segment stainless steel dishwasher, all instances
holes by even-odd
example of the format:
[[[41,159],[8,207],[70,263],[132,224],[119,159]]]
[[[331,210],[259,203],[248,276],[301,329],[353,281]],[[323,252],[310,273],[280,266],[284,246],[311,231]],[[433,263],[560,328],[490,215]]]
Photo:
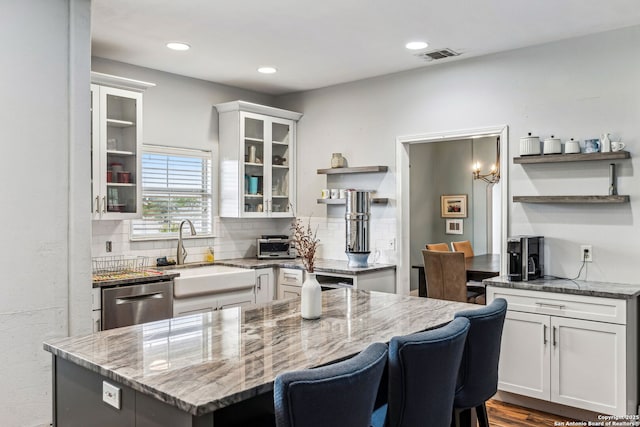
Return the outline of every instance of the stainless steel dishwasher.
[[[102,329],[104,330],[159,320],[171,318],[173,313],[173,280],[155,282],[102,289]]]

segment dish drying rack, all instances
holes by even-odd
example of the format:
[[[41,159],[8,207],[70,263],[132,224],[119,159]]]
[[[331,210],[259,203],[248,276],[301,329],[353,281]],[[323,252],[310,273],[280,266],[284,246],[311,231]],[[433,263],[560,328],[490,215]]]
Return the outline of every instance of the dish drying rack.
[[[148,270],[149,266],[149,257],[142,256],[130,257],[121,256],[105,256],[92,258],[93,274],[93,280],[95,281],[144,276],[156,272]]]

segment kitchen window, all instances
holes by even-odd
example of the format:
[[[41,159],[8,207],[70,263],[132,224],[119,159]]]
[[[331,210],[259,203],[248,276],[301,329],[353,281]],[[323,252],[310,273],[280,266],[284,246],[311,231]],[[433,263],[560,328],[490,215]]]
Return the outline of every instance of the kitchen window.
[[[198,150],[152,146],[147,145],[143,147],[142,162],[142,219],[131,220],[131,239],[153,239],[176,238],[181,221],[188,219],[194,224],[198,236],[212,236],[212,160],[211,152]]]

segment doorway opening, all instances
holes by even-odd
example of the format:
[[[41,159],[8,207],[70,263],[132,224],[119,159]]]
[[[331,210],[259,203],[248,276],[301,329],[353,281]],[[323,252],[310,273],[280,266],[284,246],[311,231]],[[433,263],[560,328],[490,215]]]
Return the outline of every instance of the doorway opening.
[[[447,167],[462,169],[468,178],[468,184],[475,188],[475,194],[485,191],[484,197],[477,196],[477,200],[483,199],[486,203],[477,203],[477,209],[486,209],[475,216],[484,218],[487,230],[477,230],[480,252],[504,254],[504,241],[507,235],[508,153],[508,126],[499,126],[398,137],[397,142],[396,162],[398,203],[396,220],[398,241],[397,293],[408,294],[411,288],[412,265],[418,262],[422,264],[421,253],[415,248],[428,242],[421,241],[426,230],[417,231],[421,221],[412,217],[412,191],[417,185],[410,180],[419,178],[420,174],[412,173],[412,151],[415,156],[422,151],[435,153],[444,148],[455,153],[455,142],[460,147],[475,140],[499,138],[497,148],[501,153],[499,166],[501,177],[499,184],[493,185],[478,181],[472,183],[472,161],[460,160],[456,162],[446,157],[438,157],[438,168],[445,171]],[[425,220],[434,239],[445,234],[447,225],[446,219],[432,213]],[[435,192],[447,191],[438,189],[432,179],[424,182],[424,186],[430,187],[432,206]],[[469,229],[467,236],[472,236],[474,228],[473,221],[467,214],[465,224],[460,224],[463,228],[468,225]],[[500,218],[499,223],[487,223],[486,218],[495,216]],[[505,274],[506,266],[504,256],[501,256],[501,274]],[[449,147],[445,144],[422,145],[422,144],[450,142]],[[442,234],[434,234],[434,230],[441,230]],[[420,167],[414,161],[413,168]],[[460,238],[452,240],[472,240]],[[439,188],[447,188],[446,184]],[[420,260],[416,259],[419,252]],[[474,190],[468,190],[472,195]],[[494,210],[497,215],[491,215]],[[414,216],[416,215],[414,202]],[[440,209],[440,202],[436,208]],[[457,220],[453,225],[459,224]]]

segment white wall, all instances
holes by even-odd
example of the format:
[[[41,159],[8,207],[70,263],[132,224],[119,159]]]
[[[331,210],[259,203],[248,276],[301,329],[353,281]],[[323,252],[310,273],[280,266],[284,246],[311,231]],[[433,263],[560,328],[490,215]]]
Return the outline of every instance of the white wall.
[[[143,143],[158,145],[209,150],[213,152],[214,178],[214,209],[217,202],[218,140],[218,112],[213,106],[218,103],[241,99],[271,106],[273,100],[271,96],[219,84],[104,59],[93,56],[91,64],[92,70],[99,72],[156,83],[155,87],[148,89],[144,92],[143,105],[144,132]],[[255,256],[255,239],[263,234],[288,234],[291,220],[273,219],[240,220],[215,217],[214,226],[215,238],[187,238],[185,243],[188,253],[187,262],[199,262],[204,260],[205,251],[211,246],[214,250],[216,259],[224,259]],[[125,255],[148,256],[153,263],[157,257],[167,256],[176,258],[176,240],[129,241],[129,221],[93,221],[92,246],[92,256]],[[112,241],[112,253],[106,253],[106,241]]]
[[[0,220],[3,226],[0,248],[0,268],[3,272],[2,293],[0,300],[0,379],[0,424],[10,426],[50,425],[51,419],[51,356],[42,349],[42,342],[51,338],[89,332],[91,323],[89,258],[90,236],[90,216],[87,202],[90,198],[89,169],[89,0],[16,0],[3,2],[0,17],[0,38],[17,42],[4,45],[0,87],[2,96],[3,150],[0,160],[1,203]]]
[[[395,193],[395,137],[508,124],[509,128],[509,158],[518,153],[518,138],[530,131],[544,137],[554,134],[564,140],[572,137],[583,140],[607,131],[626,142],[633,156],[640,138],[640,56],[636,53],[640,40],[640,26],[477,58],[444,64],[282,97],[277,100],[280,107],[305,112],[299,126],[298,175],[298,211],[302,212],[314,209],[317,192],[324,187],[323,178],[310,172],[328,165],[332,152],[344,152],[351,165],[381,164],[390,166],[390,172],[377,188],[382,192]],[[639,176],[633,172],[640,164],[637,156],[630,161],[619,162],[619,193],[631,195],[631,204],[598,206],[586,205],[565,206],[509,204],[509,234],[541,234],[546,236],[547,274],[572,276],[578,272],[579,244],[593,244],[595,262],[588,267],[588,279],[618,282],[638,282],[634,262],[640,254],[638,244],[640,232],[636,226],[640,213],[640,195]],[[607,163],[543,165],[524,168],[510,162],[510,195],[555,194],[608,194]],[[384,214],[395,216],[394,205]]]

